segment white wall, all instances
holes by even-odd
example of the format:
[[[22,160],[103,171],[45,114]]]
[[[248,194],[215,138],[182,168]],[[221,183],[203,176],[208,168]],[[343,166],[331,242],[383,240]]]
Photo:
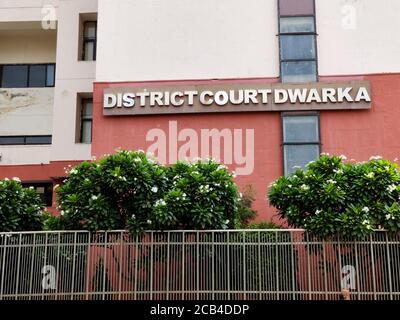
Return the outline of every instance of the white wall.
[[[32,164],[45,164],[49,163],[51,146],[0,146],[0,153],[1,157],[0,162],[0,171],[1,169],[1,165],[12,165],[19,164],[17,165]]]
[[[52,130],[53,106],[54,102],[54,88],[22,88],[20,89],[0,89],[0,136],[36,135],[52,135]]]
[[[400,0],[316,0],[317,23],[318,39],[319,75],[344,75],[395,72],[400,72],[400,37],[398,33],[400,29]]]
[[[51,161],[66,160],[86,160],[91,158],[91,146],[87,144],[76,144],[76,127],[77,93],[93,92],[93,82],[95,78],[96,62],[78,61],[79,31],[80,22],[79,17],[79,13],[92,13],[97,12],[97,0],[87,0],[83,1],[71,0],[64,0],[59,2],[58,16],[57,68],[54,109],[53,126],[53,144],[51,154]]]
[[[0,64],[37,63],[52,63],[56,62],[56,52],[57,34],[55,30],[47,31],[39,30],[31,31],[22,30],[18,31],[0,31]]]
[[[262,77],[277,77],[279,73],[278,54],[278,45],[277,0],[151,0],[99,0],[99,26],[97,72],[97,81],[106,81],[188,79]]]

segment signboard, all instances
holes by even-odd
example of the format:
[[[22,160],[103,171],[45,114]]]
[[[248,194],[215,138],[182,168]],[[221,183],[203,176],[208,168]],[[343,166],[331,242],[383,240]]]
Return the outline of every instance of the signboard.
[[[107,116],[132,115],[177,114],[204,113],[231,112],[294,111],[317,110],[332,110],[367,109],[371,108],[371,100],[370,83],[366,81],[355,81],[351,82],[290,84],[275,83],[271,84],[233,84],[178,86],[136,87],[124,87],[108,88],[104,90],[103,114]]]

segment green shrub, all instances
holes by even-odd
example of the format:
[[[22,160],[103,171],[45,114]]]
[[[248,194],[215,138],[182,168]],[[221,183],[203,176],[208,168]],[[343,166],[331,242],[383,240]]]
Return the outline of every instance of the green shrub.
[[[67,229],[86,229],[91,231],[124,229],[128,226],[135,231],[154,228],[153,221],[153,210],[155,202],[159,199],[166,189],[167,183],[165,168],[157,164],[142,152],[119,151],[98,161],[90,162],[84,162],[69,171],[65,184],[57,189],[59,207],[62,216],[63,224]]]
[[[167,192],[156,202],[155,209],[155,216],[157,220],[157,225],[172,229],[220,229],[233,228],[238,222],[238,189],[232,178],[232,174],[227,171],[226,167],[219,164],[211,160],[201,161],[200,160],[194,163],[189,163],[179,162],[169,168],[167,172],[169,184]]]
[[[400,175],[397,164],[374,157],[370,161],[361,163],[343,163],[344,157],[322,155],[318,161],[310,163],[305,170],[298,169],[292,175],[280,178],[270,186],[268,197],[271,204],[277,208],[280,216],[286,219],[290,225],[306,229],[310,233],[324,237],[339,235],[359,238],[369,234],[375,229],[383,228],[395,232],[400,229],[400,209],[399,205]]]
[[[0,232],[31,231],[41,230],[43,225],[42,216],[44,208],[42,201],[36,192],[33,188],[23,188],[18,178],[10,179],[0,180]]]
[[[183,229],[208,229],[231,228],[238,222],[237,215],[238,189],[232,179],[232,175],[222,166],[211,160],[197,162],[192,164],[180,162],[170,167],[161,166],[142,152],[121,151],[97,161],[82,163],[78,166],[68,171],[68,176],[63,186],[57,188],[58,202],[62,217],[54,220],[49,220],[47,224],[49,228],[82,229],[93,231],[104,230],[127,229],[133,233],[137,233],[147,230]]]

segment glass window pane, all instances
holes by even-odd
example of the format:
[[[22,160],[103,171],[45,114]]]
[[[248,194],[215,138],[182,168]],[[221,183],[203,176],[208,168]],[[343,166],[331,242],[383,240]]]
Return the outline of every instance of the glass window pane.
[[[25,144],[25,140],[24,137],[8,136],[2,136],[4,137],[0,137],[0,145],[21,145]]]
[[[52,142],[52,136],[27,136],[26,139],[26,144],[51,144]]]
[[[289,175],[295,171],[297,167],[305,168],[308,163],[315,160],[319,158],[319,145],[285,145],[284,148],[284,165],[285,175]]]
[[[2,87],[7,88],[18,88],[27,87],[28,73],[28,66],[26,65],[14,65],[16,66],[5,65],[4,67],[3,65],[2,83]]]
[[[298,62],[282,62],[281,67],[281,72],[282,82],[286,83],[291,82],[291,83],[310,82],[314,82],[317,80],[316,61],[300,61]]]
[[[288,18],[281,18],[280,21],[280,32],[282,33],[309,32],[315,32],[314,17],[290,17]]]
[[[283,35],[280,37],[281,49],[281,60],[287,60],[291,59],[295,60],[302,59],[313,59],[316,57],[315,50],[315,46],[314,35]]]
[[[94,53],[95,43],[92,41],[88,42],[85,42],[84,47],[84,60],[87,61],[91,61],[95,60],[94,55]]]
[[[81,142],[84,143],[91,143],[92,141],[92,121],[90,120],[82,121],[82,125]]]
[[[285,15],[289,16],[304,15],[314,15],[314,0],[279,0],[279,5],[280,15],[284,16]]]
[[[91,119],[92,118],[92,114],[93,104],[92,100],[83,100],[83,102],[82,117],[87,119],[87,118]]]
[[[46,65],[31,65],[29,71],[29,87],[45,87],[46,85],[46,74],[47,72]]]
[[[55,65],[47,65],[47,79],[46,86],[51,87],[55,85]]]
[[[307,142],[319,142],[318,117],[316,116],[292,116],[288,117],[284,116],[283,119],[283,126],[284,142],[288,143]]]
[[[86,22],[84,26],[85,26],[84,35],[86,37],[94,38],[96,37],[96,33],[97,23],[95,22]]]

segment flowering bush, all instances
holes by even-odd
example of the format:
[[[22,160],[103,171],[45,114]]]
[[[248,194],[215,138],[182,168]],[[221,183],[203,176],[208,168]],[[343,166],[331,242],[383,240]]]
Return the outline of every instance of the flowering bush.
[[[98,161],[86,162],[68,171],[68,176],[63,186],[57,188],[58,204],[61,211],[60,221],[52,221],[47,225],[72,229],[87,229],[91,231],[119,229],[127,229],[133,233],[137,233],[146,230],[158,230],[178,228],[210,229],[227,228],[233,226],[236,221],[238,195],[237,188],[226,168],[212,161],[198,162],[191,164],[181,162],[168,168],[158,164],[142,152],[120,151]]]
[[[165,168],[155,163],[153,159],[149,158],[142,152],[119,151],[115,154],[105,157],[99,161],[85,162],[67,172],[68,176],[63,186],[57,188],[59,210],[64,227],[68,229],[87,229],[92,231],[116,229],[125,229],[128,225],[134,232],[154,227],[153,222],[153,208],[156,201],[164,193],[167,183]]]
[[[400,174],[397,164],[384,160],[378,157],[372,157],[369,162],[359,163],[343,163],[345,157],[322,155],[318,161],[310,163],[305,170],[298,169],[295,173],[290,176],[280,178],[270,186],[268,197],[271,204],[277,208],[280,216],[287,219],[288,223],[293,226],[304,228],[313,234],[325,237],[337,234],[352,237],[362,237],[371,233],[373,229],[385,229],[395,232],[400,230],[400,205],[399,201],[400,189]]]
[[[34,231],[41,230],[43,225],[43,221],[42,215],[44,208],[42,201],[34,189],[23,188],[18,178],[10,179],[0,180],[0,232],[27,231]]]
[[[155,203],[155,215],[159,225],[172,229],[176,228],[181,229],[221,229],[232,228],[238,221],[238,188],[232,179],[233,175],[227,171],[226,167],[211,160],[203,161],[199,160],[193,163],[189,163],[179,162],[168,169],[167,174],[168,174],[169,186],[167,192]]]

